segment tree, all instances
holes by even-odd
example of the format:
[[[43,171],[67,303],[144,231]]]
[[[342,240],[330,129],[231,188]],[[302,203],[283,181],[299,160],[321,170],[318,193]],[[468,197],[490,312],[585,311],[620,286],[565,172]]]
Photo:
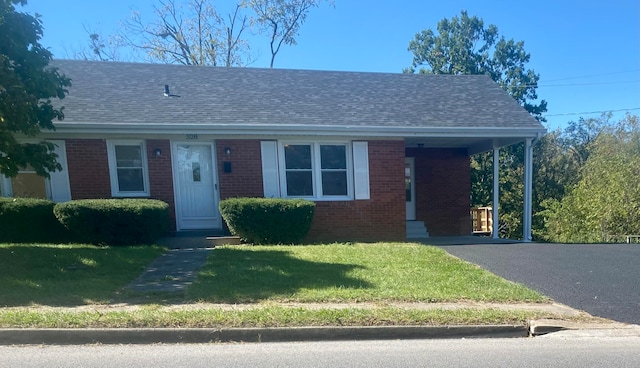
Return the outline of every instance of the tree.
[[[461,11],[460,17],[440,20],[437,25],[437,33],[430,29],[417,33],[408,48],[413,54],[412,65],[403,71],[407,73],[440,74],[487,74],[516,100],[533,116],[540,121],[545,121],[542,115],[546,110],[546,101],[537,102],[538,97],[536,92],[539,75],[526,67],[531,55],[524,50],[524,42],[501,37],[495,24],[485,27],[483,20],[475,16],[470,17],[466,11]],[[501,237],[519,237],[522,232],[522,202],[524,162],[524,144],[518,144],[502,149],[500,153],[500,186],[501,190],[500,215]],[[492,201],[492,156],[490,152],[471,157],[472,195],[472,205],[486,205]]]
[[[322,0],[249,0],[249,6],[255,11],[257,18],[257,22],[266,30],[270,33],[270,50],[271,54],[270,67],[273,68],[275,58],[283,43],[287,45],[295,45],[300,28],[306,19],[310,9],[314,7],[318,7]],[[333,0],[327,0],[332,5],[334,4]]]
[[[48,177],[50,171],[61,170],[61,166],[56,161],[53,144],[42,141],[38,143],[23,143],[18,140],[18,134],[30,138],[35,138],[42,129],[54,130],[53,119],[63,119],[63,109],[54,107],[51,98],[63,99],[68,91],[64,88],[70,86],[70,80],[48,65],[52,57],[51,53],[39,43],[43,33],[42,23],[39,17],[16,11],[15,5],[27,3],[23,0],[0,0],[0,173],[10,177],[16,175],[21,167],[31,166],[39,175]]]
[[[566,242],[600,242],[612,235],[640,234],[640,184],[637,179],[640,175],[640,120],[637,116],[627,115],[623,120],[613,125],[606,125],[585,148],[589,153],[585,163],[580,172],[580,180],[565,197],[558,201],[550,201],[545,204],[546,209],[540,213],[545,225],[543,233],[544,238],[551,241]]]
[[[116,42],[116,38],[112,37],[104,37],[84,24],[83,27],[89,38],[88,42],[86,46],[77,50],[72,51],[71,58],[85,60],[112,61],[122,60],[119,53],[119,46]]]
[[[413,54],[413,60],[411,66],[403,71],[410,73],[441,74],[487,74],[513,97],[530,113],[540,121],[544,121],[541,114],[546,112],[546,101],[534,102],[538,97],[536,92],[539,76],[534,70],[526,68],[526,64],[530,61],[530,54],[525,51],[523,41],[516,42],[512,39],[507,40],[503,37],[499,38],[498,29],[494,24],[485,28],[483,20],[475,16],[471,17],[463,9],[459,18],[454,16],[451,20],[444,19],[437,23],[437,35],[430,28],[417,33],[408,48]]]
[[[187,10],[175,0],[159,0],[160,6],[155,8],[156,20],[150,23],[143,22],[140,12],[133,12],[131,18],[123,23],[122,30],[115,37],[115,44],[121,47],[127,47],[144,53],[149,60],[154,62],[183,64],[187,65],[236,66],[243,66],[250,62],[250,51],[248,42],[243,38],[243,34],[251,27],[251,19],[242,13],[242,3],[237,3],[233,12],[224,17],[220,15],[211,3],[207,0],[189,0]],[[98,38],[96,34],[90,34],[91,41]],[[95,53],[100,56],[100,51]]]

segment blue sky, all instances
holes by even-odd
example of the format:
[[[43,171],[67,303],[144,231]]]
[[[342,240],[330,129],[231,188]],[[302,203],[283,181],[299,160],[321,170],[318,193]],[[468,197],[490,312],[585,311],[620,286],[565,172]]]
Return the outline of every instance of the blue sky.
[[[571,0],[542,0],[526,2],[457,0],[441,1],[396,0],[392,1],[335,0],[335,9],[325,4],[311,12],[299,35],[297,46],[284,46],[276,58],[275,67],[280,68],[382,72],[399,72],[411,64],[412,56],[407,50],[408,44],[417,32],[429,28],[435,29],[439,20],[459,15],[462,9],[483,19],[486,25],[495,24],[504,37],[525,42],[525,48],[531,55],[530,67],[540,74],[538,96],[548,101],[547,124],[549,128],[563,127],[569,121],[584,117],[598,117],[600,111],[615,111],[614,118],[622,118],[627,110],[636,115],[640,114],[640,2],[636,0],[585,1]],[[42,42],[59,58],[68,58],[85,45],[88,38],[83,26],[106,35],[115,32],[121,20],[128,18],[132,9],[140,10],[144,19],[152,19],[152,7],[158,0],[120,0],[98,1],[76,0],[29,0],[23,11],[41,14],[45,29]],[[268,67],[270,54],[267,39],[256,35],[251,47],[258,57],[251,67]],[[230,0],[216,0],[214,4],[224,11]]]

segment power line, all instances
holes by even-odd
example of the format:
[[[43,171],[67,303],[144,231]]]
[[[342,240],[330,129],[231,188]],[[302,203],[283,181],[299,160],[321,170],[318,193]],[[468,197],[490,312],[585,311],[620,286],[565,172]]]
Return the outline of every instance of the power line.
[[[629,111],[640,110],[640,106],[635,108],[622,109],[614,110],[605,110],[597,111],[583,112],[567,113],[547,114],[543,115],[546,117],[555,116],[564,116],[577,115],[590,114],[601,113],[614,112]]]
[[[561,84],[539,84],[536,86],[541,87],[548,87],[569,86],[575,86],[596,85],[604,85],[617,84],[636,83],[640,82],[640,80],[633,80],[629,81],[625,81],[605,82],[599,82],[583,83]]]
[[[546,80],[546,82],[552,82],[566,80],[579,79],[595,77],[611,75],[622,74],[631,73],[640,71],[640,69],[636,69],[634,70],[623,71],[604,73],[596,74],[581,76],[569,77]]]

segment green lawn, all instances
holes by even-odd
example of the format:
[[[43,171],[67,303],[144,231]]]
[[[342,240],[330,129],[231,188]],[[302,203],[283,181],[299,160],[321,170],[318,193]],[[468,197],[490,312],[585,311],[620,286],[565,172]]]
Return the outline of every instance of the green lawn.
[[[157,246],[115,247],[98,247],[90,245],[76,245],[0,244],[0,306],[25,306],[34,305],[73,306],[98,303],[107,303],[113,298],[115,293],[141,273],[150,262],[165,251]]]
[[[544,296],[521,285],[504,280],[476,266],[455,258],[438,248],[408,243],[381,243],[369,244],[342,244],[298,246],[230,246],[220,247],[213,251],[197,280],[188,291],[188,297],[193,300],[222,303],[249,303],[265,301],[282,302],[354,302],[377,301],[447,302],[458,301],[507,302],[543,302],[548,300]]]
[[[533,318],[564,318],[548,312],[521,310],[504,310],[464,303],[459,309],[423,309],[399,305],[392,306],[386,302],[547,302],[548,298],[523,286],[507,281],[477,267],[453,257],[438,248],[408,243],[343,244],[292,246],[226,246],[216,248],[186,294],[180,293],[173,296],[120,293],[122,287],[139,275],[145,267],[165,250],[156,246],[120,247],[98,247],[87,245],[36,245],[0,244],[0,306],[15,308],[0,308],[0,327],[59,327],[63,328],[102,327],[212,327],[335,326],[494,324],[523,324]],[[223,303],[252,303],[250,308],[221,307],[216,305],[173,308],[171,303],[192,303],[196,301]],[[88,309],[46,308],[31,308],[36,305],[69,307],[114,302],[137,304],[134,308],[113,309],[109,306],[92,306]],[[309,302],[320,303],[326,302],[347,303],[343,305],[305,306]],[[371,302],[374,307],[363,305],[358,302]]]
[[[420,310],[394,307],[370,308],[349,307],[336,309],[309,309],[302,306],[298,307],[272,306],[267,305],[244,310],[231,310],[220,308],[192,309],[178,310],[160,306],[146,306],[136,310],[118,311],[102,310],[98,311],[40,310],[20,309],[0,310],[0,328],[175,328],[214,328],[259,327],[328,326],[379,326],[402,325],[494,325],[498,324],[525,325],[530,319],[552,318],[564,318],[552,313],[539,311],[505,310],[486,308],[466,308],[453,310],[441,309]]]

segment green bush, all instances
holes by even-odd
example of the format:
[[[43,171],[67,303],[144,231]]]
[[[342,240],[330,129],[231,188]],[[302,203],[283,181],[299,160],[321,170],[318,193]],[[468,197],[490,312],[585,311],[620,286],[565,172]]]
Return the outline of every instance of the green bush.
[[[59,223],[54,215],[53,210],[55,203],[49,200],[28,198],[4,198],[0,197],[0,242],[13,242],[20,243],[39,242],[56,243],[65,241],[67,234],[65,228]]]
[[[294,244],[302,242],[310,228],[316,203],[310,201],[298,199],[254,198],[230,198],[220,202],[220,212],[232,234],[239,236],[243,241],[255,244]]]
[[[53,211],[56,217],[72,234],[77,241],[103,245],[116,245],[149,244],[154,242],[166,231],[169,219],[169,208],[166,202],[150,199],[90,199],[86,200],[76,200],[57,204]]]

